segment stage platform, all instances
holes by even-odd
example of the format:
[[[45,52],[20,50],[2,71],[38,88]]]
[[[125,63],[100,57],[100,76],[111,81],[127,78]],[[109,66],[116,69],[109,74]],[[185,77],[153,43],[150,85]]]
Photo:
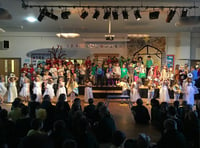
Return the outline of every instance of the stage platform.
[[[115,87],[109,86],[111,87],[105,86],[101,86],[103,87],[92,87],[93,91],[94,98],[105,98],[109,95],[121,95],[122,93],[122,88],[120,87]],[[139,91],[141,98],[147,98],[148,96],[148,91],[147,87],[141,87],[139,90]],[[79,93],[80,95],[84,95],[84,92],[85,86],[79,86]],[[155,89],[155,93],[154,96],[155,98],[159,98],[159,89]],[[174,97],[173,92],[174,91],[170,90],[169,91],[170,98],[173,98]],[[179,97],[182,98],[182,95]]]

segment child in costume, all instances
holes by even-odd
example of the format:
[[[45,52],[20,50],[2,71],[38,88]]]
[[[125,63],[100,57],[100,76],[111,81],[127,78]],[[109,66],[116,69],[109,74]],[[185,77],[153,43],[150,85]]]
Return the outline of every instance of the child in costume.
[[[42,82],[39,75],[38,74],[35,78],[34,82],[33,83],[34,87],[33,85],[33,94],[36,94],[37,95],[36,100],[36,102],[41,102],[42,100]]]
[[[7,103],[8,101],[10,103],[14,101],[14,99],[18,97],[17,89],[16,84],[17,80],[18,82],[18,77],[15,76],[15,74],[11,73],[8,79],[9,84],[8,97]]]
[[[129,95],[130,89],[130,87],[126,79],[125,78],[123,79],[122,80],[117,82],[117,86],[123,87],[122,88],[122,95]],[[123,99],[121,100],[122,102],[123,104]]]
[[[180,94],[182,91],[182,87],[179,82],[176,81],[174,85],[173,84],[174,97],[174,101],[178,101],[180,96]]]
[[[154,84],[152,79],[150,79],[148,85],[148,95],[147,106],[149,104],[151,99],[153,99],[156,85]]]
[[[45,95],[49,95],[52,100],[55,96],[54,89],[53,85],[54,87],[53,79],[51,78],[49,78],[47,83],[45,87],[45,92],[44,90],[43,98]]]
[[[140,78],[143,86],[145,83],[146,73],[146,69],[142,63],[139,74],[139,78]]]
[[[134,82],[131,84],[130,97],[130,101],[135,103],[137,100],[141,98],[139,92],[139,83],[138,82]]]
[[[25,102],[28,102],[30,97],[30,80],[27,78],[25,78],[24,81],[22,88],[19,94],[22,98],[23,97]]]
[[[113,87],[114,85],[113,74],[113,70],[111,62],[108,66],[106,73],[107,81],[109,87],[110,85],[111,83]]]
[[[162,70],[161,73],[160,80],[163,81],[168,79],[167,71],[167,67],[168,66],[164,65]]]
[[[58,85],[57,94],[56,92],[57,100],[59,98],[60,94],[65,94],[66,98],[66,102],[67,101],[67,97],[65,84],[64,80],[61,76],[59,79]]]
[[[88,102],[88,99],[92,98],[93,99],[92,85],[92,82],[88,80],[86,80],[85,86],[84,99],[85,102]]]
[[[0,79],[0,103],[3,103],[4,101],[4,97],[7,91],[7,88],[5,86],[5,80],[3,76],[1,74]]]
[[[75,98],[75,96],[79,94],[78,88],[78,84],[75,80],[73,76],[68,80],[66,87],[67,89],[67,94],[70,95],[71,99],[71,104],[74,100]]]
[[[170,67],[168,72],[167,75],[169,81],[169,85],[171,89],[174,83],[174,75],[172,67]]]
[[[162,83],[160,90],[159,94],[160,92],[160,100],[161,102],[165,102],[169,103],[170,99],[169,97],[168,86],[168,81],[166,80],[165,79]]]
[[[125,64],[124,63],[121,69],[121,78],[123,78],[127,80],[128,76],[128,69],[127,69]]]

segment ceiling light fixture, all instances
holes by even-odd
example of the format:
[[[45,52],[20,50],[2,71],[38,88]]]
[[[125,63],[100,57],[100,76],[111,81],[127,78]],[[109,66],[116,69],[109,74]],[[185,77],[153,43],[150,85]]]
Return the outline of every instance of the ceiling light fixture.
[[[30,16],[26,18],[27,21],[33,23],[37,21],[37,19],[35,17],[31,16]]]
[[[61,18],[64,19],[69,19],[69,17],[71,13],[70,11],[63,11],[61,14]]]
[[[128,13],[126,9],[122,11],[123,18],[124,20],[128,20]]]
[[[150,20],[154,19],[158,19],[159,17],[160,11],[152,11],[154,12],[149,12],[149,19],[152,19]]]
[[[112,10],[112,15],[114,20],[118,20],[118,12],[119,11],[115,10],[113,12]]]
[[[37,19],[38,19],[39,22],[40,20],[40,23],[43,19],[47,10],[45,7],[44,8],[39,10],[40,12],[40,13]]]
[[[166,21],[168,23],[170,23],[174,16],[176,12],[176,10],[172,10],[172,8],[167,16]]]
[[[100,14],[99,10],[95,9],[95,13],[93,15],[93,19],[96,20],[97,20]]]
[[[83,9],[82,11],[82,15],[81,13],[80,17],[83,21],[88,15],[88,12],[87,11]]]
[[[59,38],[63,37],[61,38],[75,38],[80,36],[80,34],[76,33],[57,33],[56,36],[58,36]]]
[[[187,14],[188,10],[186,9],[187,10],[182,9],[181,17],[187,17]]]
[[[103,19],[106,20],[108,20],[111,14],[111,11],[107,9],[106,9],[104,13]]]
[[[138,21],[142,18],[140,14],[140,10],[135,10],[134,13],[136,20]]]
[[[46,16],[56,21],[57,19],[58,21],[58,16],[57,16],[53,13],[53,9],[52,8],[50,12],[47,10],[45,14],[45,16]]]

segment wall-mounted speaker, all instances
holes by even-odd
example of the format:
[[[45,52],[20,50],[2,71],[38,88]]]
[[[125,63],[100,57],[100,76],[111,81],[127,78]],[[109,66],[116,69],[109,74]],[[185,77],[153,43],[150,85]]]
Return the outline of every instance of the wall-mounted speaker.
[[[4,40],[3,43],[3,48],[9,48],[9,41]]]

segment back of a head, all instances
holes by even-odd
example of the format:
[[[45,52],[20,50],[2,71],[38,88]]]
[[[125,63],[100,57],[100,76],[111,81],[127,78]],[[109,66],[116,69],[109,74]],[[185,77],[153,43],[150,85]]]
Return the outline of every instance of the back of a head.
[[[173,103],[175,108],[178,108],[180,104],[178,100],[175,100],[177,101],[173,101],[175,102]]]
[[[63,148],[77,148],[77,142],[74,140],[70,139],[66,139],[63,144],[62,147]]]
[[[46,101],[50,102],[50,96],[49,95],[46,95],[43,97],[43,101]]]
[[[136,101],[137,105],[141,106],[143,103],[142,99],[139,99]]]
[[[66,98],[65,94],[60,94],[59,99],[58,97],[58,102],[63,102],[67,99]]]
[[[39,119],[33,119],[31,123],[31,128],[35,130],[40,130],[42,127],[42,121]]]
[[[169,106],[168,110],[168,114],[171,116],[175,116],[176,114],[176,110],[174,106]]]
[[[124,148],[137,148],[137,140],[133,139],[127,139],[124,144]]]
[[[105,106],[101,106],[99,109],[99,113],[101,117],[104,117],[110,115],[110,113],[107,107]]]
[[[94,103],[92,102],[94,102],[92,98],[90,98],[89,97],[88,102],[90,105]]]
[[[66,125],[64,121],[62,120],[58,120],[54,122],[54,130],[57,131],[61,131],[65,129],[66,127]]]
[[[47,114],[46,109],[44,109],[40,108],[36,110],[36,118],[41,120],[45,120],[47,116]]]
[[[126,138],[125,134],[122,132],[118,130],[114,132],[113,135],[112,140],[112,144],[116,146],[117,147],[119,147],[121,144],[122,146],[122,144]]]
[[[171,119],[166,119],[164,122],[164,127],[167,131],[176,130],[177,130],[177,124],[175,120]]]
[[[0,120],[7,120],[8,118],[8,111],[4,109],[3,108],[0,112]]]
[[[15,108],[20,106],[21,100],[20,98],[15,98],[15,99],[12,103],[12,108]]]
[[[27,116],[29,112],[29,108],[27,106],[23,106],[21,109],[21,113],[23,116]]]
[[[37,96],[36,94],[32,94],[31,96],[31,100],[34,101],[36,100]]]
[[[137,148],[149,148],[150,142],[150,137],[143,133],[139,134],[139,135],[137,139]]]

